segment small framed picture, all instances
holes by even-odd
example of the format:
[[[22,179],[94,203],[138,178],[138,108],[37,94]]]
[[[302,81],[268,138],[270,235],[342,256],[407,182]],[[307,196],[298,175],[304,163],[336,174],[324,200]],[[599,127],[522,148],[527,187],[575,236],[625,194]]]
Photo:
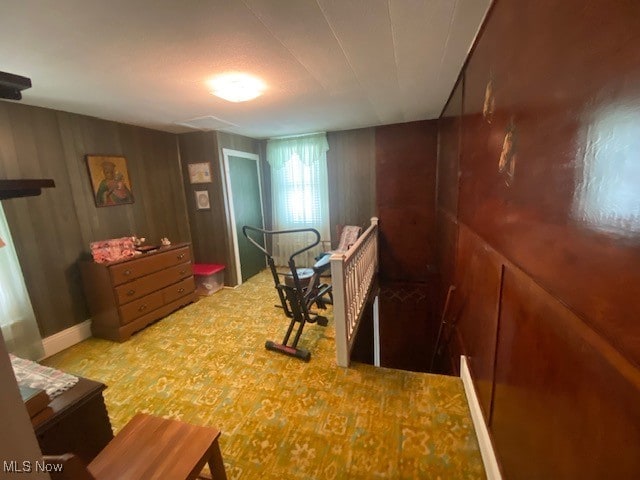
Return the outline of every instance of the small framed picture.
[[[193,193],[195,194],[196,210],[209,210],[210,208],[209,192],[206,190],[197,190]]]
[[[93,191],[95,203],[97,207],[113,206],[117,205],[134,203],[134,198],[131,189],[131,184],[125,157],[120,156],[86,155],[86,160]]]
[[[198,163],[188,164],[190,184],[210,183],[212,182],[211,177],[210,165],[207,161],[202,163]]]

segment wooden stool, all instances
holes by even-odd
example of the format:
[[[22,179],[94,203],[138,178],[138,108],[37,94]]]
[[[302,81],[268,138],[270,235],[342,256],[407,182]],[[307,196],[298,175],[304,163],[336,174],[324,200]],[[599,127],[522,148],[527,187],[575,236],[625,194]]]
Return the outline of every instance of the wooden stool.
[[[214,480],[226,480],[226,475],[218,441],[221,432],[215,428],[190,425],[182,422],[138,413],[98,455],[86,468],[90,476],[77,478],[93,478],[97,480],[152,479],[162,479],[189,480],[197,478],[207,462]],[[57,462],[53,457],[47,457],[48,464]],[[66,478],[53,475],[52,478]],[[72,466],[68,469],[64,468],[70,473]]]

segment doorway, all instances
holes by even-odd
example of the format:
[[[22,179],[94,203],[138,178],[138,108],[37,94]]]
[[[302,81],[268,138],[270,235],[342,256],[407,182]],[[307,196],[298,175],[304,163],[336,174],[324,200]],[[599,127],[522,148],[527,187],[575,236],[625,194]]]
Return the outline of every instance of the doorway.
[[[223,148],[223,154],[227,188],[230,220],[232,227],[233,244],[236,267],[236,277],[239,285],[265,268],[266,264],[265,256],[246,239],[242,232],[242,226],[248,225],[264,229],[264,215],[262,201],[262,193],[259,158],[256,154]],[[264,238],[254,238],[259,243],[264,247]]]

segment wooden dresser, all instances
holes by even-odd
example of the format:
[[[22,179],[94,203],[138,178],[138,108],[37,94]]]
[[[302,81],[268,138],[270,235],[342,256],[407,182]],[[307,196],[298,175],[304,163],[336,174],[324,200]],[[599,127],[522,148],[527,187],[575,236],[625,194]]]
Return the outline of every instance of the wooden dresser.
[[[123,260],[99,264],[92,261],[81,261],[80,265],[85,294],[92,317],[92,332],[94,336],[122,342],[127,340],[132,334],[177,309],[194,301],[196,297],[191,261],[192,257],[189,243],[184,243],[160,248],[155,251]]]

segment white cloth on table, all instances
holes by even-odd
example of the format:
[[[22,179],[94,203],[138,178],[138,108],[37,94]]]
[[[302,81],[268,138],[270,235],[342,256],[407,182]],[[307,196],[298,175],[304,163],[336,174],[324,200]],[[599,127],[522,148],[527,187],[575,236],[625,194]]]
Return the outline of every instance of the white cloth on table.
[[[63,372],[59,370],[41,365],[35,362],[18,357],[12,354],[9,354],[16,379],[19,385],[25,385],[34,388],[44,389],[50,398],[54,398],[72,387],[79,381],[78,377]]]

